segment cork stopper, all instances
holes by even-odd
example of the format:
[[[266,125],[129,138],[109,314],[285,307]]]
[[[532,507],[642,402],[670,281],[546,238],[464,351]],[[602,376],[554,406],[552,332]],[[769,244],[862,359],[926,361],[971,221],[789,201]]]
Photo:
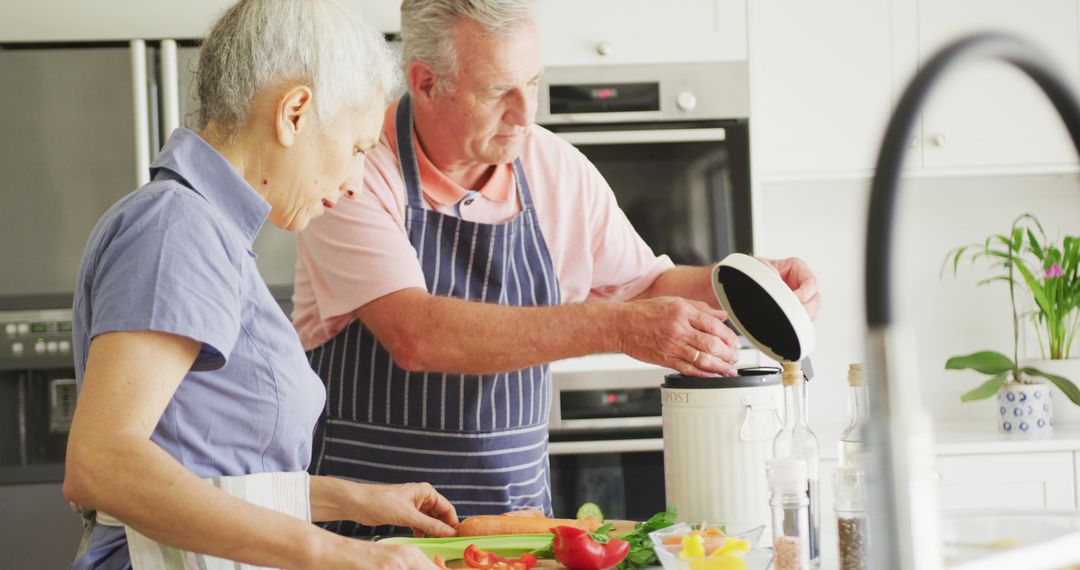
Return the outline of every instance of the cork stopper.
[[[862,387],[867,385],[866,372],[865,365],[861,363],[854,363],[849,365],[848,378],[849,387]]]
[[[782,377],[782,382],[784,386],[791,386],[803,380],[801,362],[797,361],[785,361],[781,363],[783,368]]]

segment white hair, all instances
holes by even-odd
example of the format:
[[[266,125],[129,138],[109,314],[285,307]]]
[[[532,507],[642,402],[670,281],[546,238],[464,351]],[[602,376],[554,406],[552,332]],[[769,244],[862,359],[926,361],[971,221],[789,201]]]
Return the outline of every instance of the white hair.
[[[246,123],[253,99],[263,89],[291,81],[306,84],[312,89],[314,108],[320,124],[325,125],[347,108],[374,105],[378,96],[391,96],[399,81],[400,73],[397,57],[382,38],[368,27],[353,13],[335,0],[242,0],[225,11],[200,48],[195,80],[198,105],[197,122],[200,132],[212,123],[230,138]]]
[[[457,56],[452,39],[453,25],[463,19],[473,20],[490,33],[504,33],[523,23],[532,21],[533,0],[403,0],[401,7],[401,31],[403,46],[403,61],[406,66],[415,59],[429,65],[441,79],[454,76],[457,72]]]

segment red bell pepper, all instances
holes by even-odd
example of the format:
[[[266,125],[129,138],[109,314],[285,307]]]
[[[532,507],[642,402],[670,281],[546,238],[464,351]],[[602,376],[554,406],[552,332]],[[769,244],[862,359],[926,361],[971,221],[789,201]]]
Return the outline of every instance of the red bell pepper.
[[[623,540],[611,538],[601,535],[594,535],[585,530],[569,526],[558,526],[549,530],[555,535],[553,549],[557,560],[572,570],[604,570],[614,567],[625,559],[629,551],[629,543]]]
[[[538,564],[538,560],[535,555],[527,553],[513,559],[507,559],[490,552],[479,549],[475,544],[471,544],[464,550],[463,557],[467,565],[471,568],[486,570],[529,570]]]

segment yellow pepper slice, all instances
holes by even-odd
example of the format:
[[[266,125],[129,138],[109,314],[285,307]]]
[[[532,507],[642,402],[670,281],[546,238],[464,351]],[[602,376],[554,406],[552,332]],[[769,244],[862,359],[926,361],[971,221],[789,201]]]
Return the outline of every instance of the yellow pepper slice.
[[[700,534],[692,533],[684,536],[682,540],[683,549],[679,554],[679,558],[700,558],[705,556],[704,540]]]
[[[740,557],[731,555],[726,555],[721,557],[712,556],[708,558],[693,560],[689,560],[689,566],[691,570],[747,570],[746,562]]]
[[[750,549],[750,545],[748,541],[735,538],[728,538],[721,547],[711,554],[712,557],[718,557],[730,554],[735,554],[748,552]]]

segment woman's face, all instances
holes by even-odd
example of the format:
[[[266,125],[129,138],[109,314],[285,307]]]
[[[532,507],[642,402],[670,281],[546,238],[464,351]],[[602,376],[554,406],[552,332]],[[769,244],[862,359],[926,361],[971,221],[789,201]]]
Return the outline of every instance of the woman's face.
[[[365,108],[351,108],[341,111],[334,119],[323,125],[308,123],[315,128],[301,130],[294,145],[281,158],[283,163],[272,168],[278,172],[274,191],[267,197],[272,206],[270,221],[281,228],[296,232],[302,231],[312,219],[319,216],[328,208],[332,208],[342,195],[352,196],[361,191],[365,156],[377,143],[382,128],[385,100],[381,95]]]

